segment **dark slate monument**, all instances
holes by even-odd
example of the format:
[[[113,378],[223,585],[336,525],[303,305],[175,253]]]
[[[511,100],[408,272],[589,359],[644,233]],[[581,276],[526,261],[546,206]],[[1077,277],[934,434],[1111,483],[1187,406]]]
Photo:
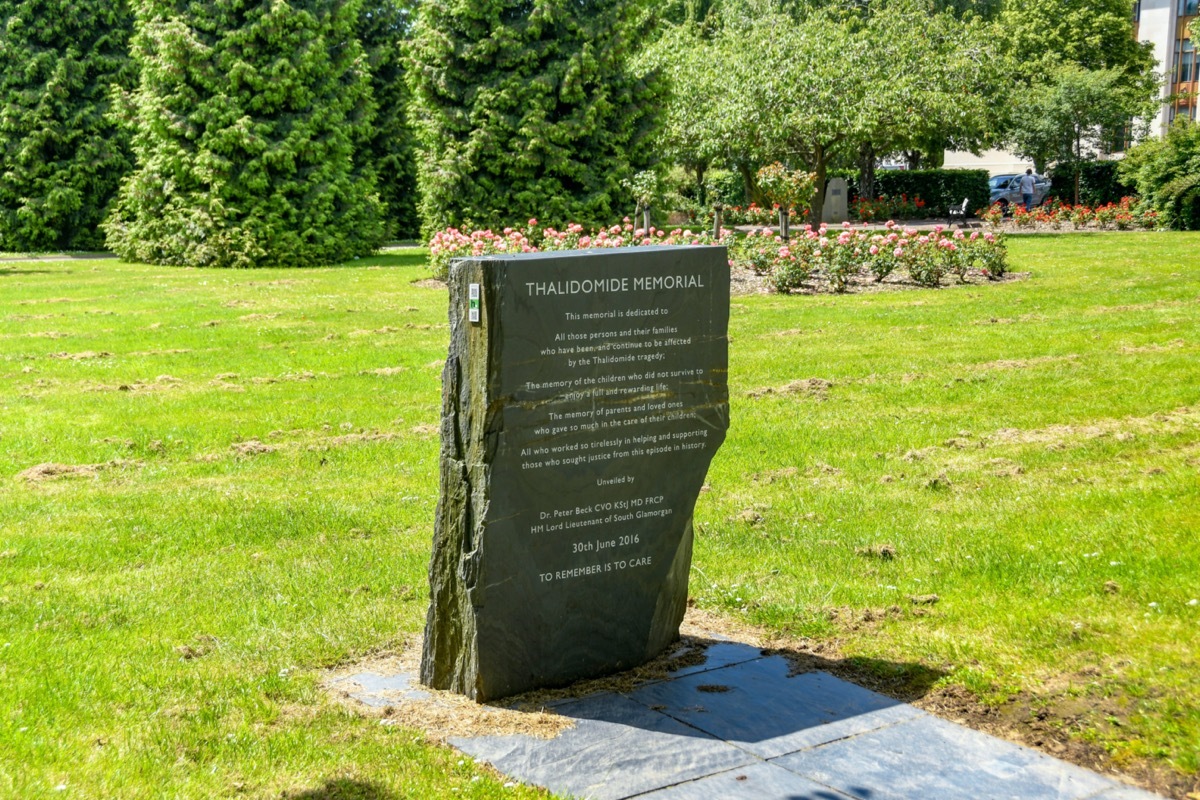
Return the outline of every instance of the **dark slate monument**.
[[[451,347],[444,371],[440,492],[430,573],[431,596],[420,676],[425,685],[463,693],[481,701],[628,669],[655,657],[676,638],[686,605],[694,506],[710,463],[728,429],[728,354],[729,272],[724,247],[653,247],[488,257],[456,261],[450,273]]]

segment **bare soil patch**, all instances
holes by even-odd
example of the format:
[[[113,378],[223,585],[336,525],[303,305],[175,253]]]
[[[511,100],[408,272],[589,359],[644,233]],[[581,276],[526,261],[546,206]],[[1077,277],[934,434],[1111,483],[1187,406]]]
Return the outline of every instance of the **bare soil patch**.
[[[70,298],[61,297],[57,298],[53,298],[37,300],[23,300],[16,303],[18,305],[27,305],[48,304],[67,303],[78,302],[78,299]]]
[[[105,351],[83,351],[76,353],[68,353],[64,352],[55,354],[48,354],[49,358],[61,360],[71,360],[75,361],[105,358],[113,357],[113,353]]]
[[[1120,352],[1127,354],[1152,353],[1165,352],[1185,348],[1188,344],[1182,339],[1176,339],[1169,342],[1143,345],[1139,346],[1124,346],[1120,348]]]
[[[835,385],[833,381],[819,378],[804,379],[792,381],[780,387],[763,387],[747,392],[747,396],[757,398],[772,394],[781,395],[794,395],[798,394],[821,400],[827,399],[828,390]]]
[[[423,289],[436,290],[446,290],[448,287],[445,281],[432,278],[427,278],[411,282],[412,286]]]
[[[104,470],[139,466],[141,462],[124,460],[114,460],[109,462],[90,464],[78,464],[44,463],[26,469],[15,475],[16,479],[25,481],[33,484],[71,477],[94,477]]]
[[[250,456],[273,453],[277,448],[265,444],[257,440],[249,440],[249,441],[231,444],[231,449],[240,456]]]
[[[1026,359],[1004,359],[972,365],[972,369],[982,371],[1015,370],[1025,369],[1046,364],[1076,361],[1081,357],[1077,354],[1066,354],[1055,356],[1045,356]]]

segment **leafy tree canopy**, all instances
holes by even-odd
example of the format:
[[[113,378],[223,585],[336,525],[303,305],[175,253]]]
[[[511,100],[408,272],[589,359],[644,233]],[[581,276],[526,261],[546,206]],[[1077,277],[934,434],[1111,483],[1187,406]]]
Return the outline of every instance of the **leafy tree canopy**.
[[[644,0],[450,0],[421,5],[411,47],[412,117],[421,151],[418,172],[422,198],[421,213],[426,232],[467,221],[496,226],[535,216],[545,222],[608,222],[631,199],[621,183],[654,161],[649,141],[657,120],[658,84],[655,74],[630,70],[631,56],[652,31],[652,20]]]
[[[968,145],[994,135],[990,110],[1003,94],[1002,73],[992,67],[997,58],[987,27],[977,19],[961,20],[948,13],[936,13],[926,0],[876,0],[865,8],[828,6],[812,9],[800,20],[793,13],[763,10],[761,1],[739,6],[727,1],[715,32],[709,32],[712,23],[691,21],[670,28],[646,58],[669,76],[671,88],[662,140],[665,151],[687,164],[700,165],[721,161],[739,169],[752,189],[751,175],[758,165],[777,160],[815,173],[817,186],[823,186],[828,163],[838,154],[854,153],[864,144],[878,143],[880,153],[935,132]],[[818,191],[811,213],[820,217],[822,196]]]
[[[123,257],[156,263],[208,266],[295,266],[332,263],[376,249],[384,234],[372,170],[355,159],[356,150],[367,138],[374,111],[366,60],[355,35],[361,4],[356,0],[311,0],[307,2],[222,0],[200,3],[183,0],[137,0],[133,54],[141,70],[139,85],[131,97],[137,170],[123,183],[118,205],[106,225],[109,245]]]
[[[1178,119],[1162,139],[1147,139],[1130,149],[1120,166],[1121,178],[1136,185],[1139,195],[1154,208],[1165,214],[1171,226],[1179,229],[1200,230],[1200,124],[1186,119]]]
[[[1024,95],[1013,116],[1009,137],[1017,153],[1034,162],[1039,172],[1045,171],[1050,162],[1075,162],[1098,157],[1103,151],[1111,131],[1122,130],[1131,119],[1151,116],[1156,103],[1152,95],[1128,81],[1126,73],[1120,68],[1088,70],[1073,64],[1067,64],[1056,68],[1043,80],[1033,84]]]
[[[133,16],[121,0],[0,0],[0,249],[26,251],[94,249],[103,240],[97,228],[122,176],[131,168],[128,139],[108,117],[112,87],[132,87],[136,73],[127,51]]]
[[[1125,0],[1008,0],[999,18],[999,35],[1003,37],[1017,66],[1017,73],[1035,82],[1040,76],[1048,76],[1067,62],[1088,70],[1118,69],[1139,86],[1155,69],[1150,44],[1137,41],[1134,36],[1130,2]]]
[[[384,206],[387,234],[391,237],[414,238],[419,235],[418,202],[416,180],[415,141],[406,116],[410,95],[408,90],[404,65],[403,44],[410,33],[413,21],[415,0],[366,0],[360,14],[357,35],[366,53],[377,112],[367,140],[359,149],[358,160],[362,169],[373,168],[376,174],[379,196]]]

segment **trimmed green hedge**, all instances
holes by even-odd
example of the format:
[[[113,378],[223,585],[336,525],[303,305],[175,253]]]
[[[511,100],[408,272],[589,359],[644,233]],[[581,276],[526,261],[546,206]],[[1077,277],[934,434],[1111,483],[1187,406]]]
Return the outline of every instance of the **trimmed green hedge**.
[[[926,202],[925,210],[929,217],[945,216],[950,205],[960,205],[965,197],[969,200],[968,213],[977,214],[989,205],[990,193],[988,185],[989,173],[985,170],[932,169],[928,170],[881,170],[876,172],[876,193],[880,195],[897,196],[903,194],[910,198],[919,197]]]
[[[1079,163],[1080,191],[1079,203],[1092,206],[1110,203],[1119,203],[1123,197],[1136,195],[1136,190],[1133,186],[1122,181],[1118,175],[1119,161],[1098,161]],[[1062,202],[1074,204],[1075,164],[1063,164],[1049,170],[1049,176],[1052,181],[1050,196],[1059,198]]]

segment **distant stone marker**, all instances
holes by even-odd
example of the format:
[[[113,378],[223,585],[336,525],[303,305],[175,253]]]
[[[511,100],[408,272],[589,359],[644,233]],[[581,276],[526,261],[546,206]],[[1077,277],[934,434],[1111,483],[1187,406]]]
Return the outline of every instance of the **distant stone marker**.
[[[828,181],[823,208],[822,221],[829,223],[840,223],[848,220],[848,185],[844,178],[833,178]]]
[[[686,607],[694,503],[728,426],[728,355],[729,271],[724,247],[646,247],[477,258],[455,262],[450,275],[451,350],[444,369],[440,495],[430,573],[431,596],[421,669],[422,683],[484,700],[631,668],[656,656],[675,639]]]

